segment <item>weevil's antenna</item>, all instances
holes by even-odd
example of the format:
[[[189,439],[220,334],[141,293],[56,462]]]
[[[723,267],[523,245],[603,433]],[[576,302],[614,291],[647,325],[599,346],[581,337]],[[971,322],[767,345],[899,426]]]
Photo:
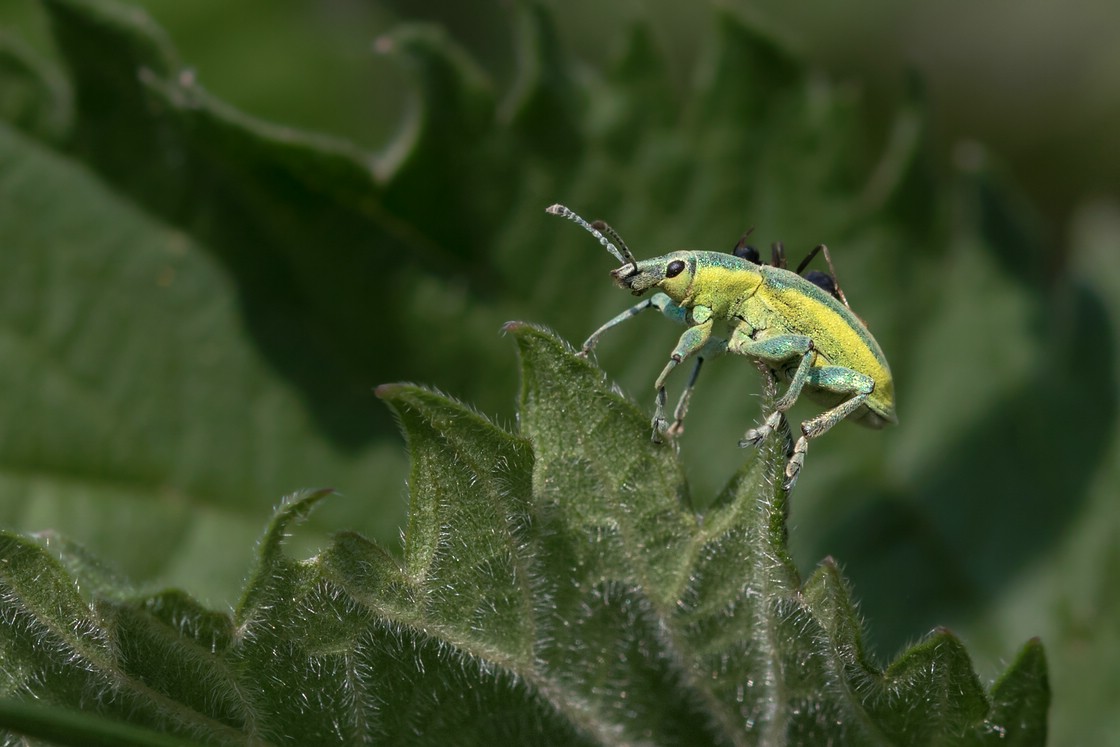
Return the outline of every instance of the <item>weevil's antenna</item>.
[[[623,240],[617,232],[604,221],[598,219],[589,223],[593,228],[599,231],[603,234],[619,248],[624,257],[629,257],[632,264],[636,264],[632,254]]]
[[[547,213],[564,217],[578,224],[597,238],[604,247],[624,265],[628,263],[632,265],[637,269],[637,263],[635,258],[619,235],[608,225],[600,220],[590,224],[567,207],[559,204],[554,204],[546,209]]]

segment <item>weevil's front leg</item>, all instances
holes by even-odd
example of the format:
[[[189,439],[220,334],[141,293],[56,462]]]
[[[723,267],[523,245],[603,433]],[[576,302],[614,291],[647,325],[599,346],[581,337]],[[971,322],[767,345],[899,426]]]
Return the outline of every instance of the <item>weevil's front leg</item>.
[[[774,409],[760,426],[748,430],[740,442],[740,446],[758,445],[778,427],[785,412],[795,403],[810,375],[815,354],[811,338],[801,335],[780,335],[761,341],[755,341],[741,333],[731,342],[730,349],[734,351],[760,360],[773,368],[792,359],[799,359],[798,366],[785,393],[775,402]]]
[[[674,412],[674,421],[665,432],[671,439],[683,434],[683,422],[687,412],[691,396],[700,372],[701,367],[705,360],[713,358],[726,352],[728,341],[721,338],[711,338],[699,352],[690,378],[678,402]]]
[[[714,320],[709,309],[698,306],[692,309],[690,315],[694,324],[682,334],[669,360],[654,384],[656,392],[655,410],[651,425],[653,431],[652,440],[656,443],[660,443],[662,434],[666,432],[668,424],[665,418],[666,392],[665,384],[669,375],[679,363],[698,352],[706,345],[710,338]]]
[[[590,335],[581,348],[580,355],[587,356],[597,344],[599,337],[607,330],[632,318],[649,309],[657,309],[668,318],[683,324],[687,323],[687,310],[677,305],[665,293],[657,293],[649,298],[644,300],[615,316]]]
[[[842,420],[857,410],[867,399],[874,389],[874,381],[869,376],[850,369],[838,366],[824,366],[815,370],[810,377],[810,383],[819,389],[851,397],[838,405],[802,423],[801,427],[802,435],[798,440],[786,468],[786,488],[790,490],[795,482],[803,465],[809,441],[822,435]]]

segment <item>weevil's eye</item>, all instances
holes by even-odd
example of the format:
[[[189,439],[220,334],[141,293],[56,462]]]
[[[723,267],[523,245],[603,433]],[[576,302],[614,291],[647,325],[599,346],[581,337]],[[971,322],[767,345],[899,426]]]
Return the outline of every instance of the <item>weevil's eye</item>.
[[[740,257],[754,264],[760,264],[760,254],[754,246],[741,243],[734,247],[733,252],[734,256]]]
[[[673,278],[680,274],[685,268],[685,263],[681,260],[675,260],[670,262],[666,268],[666,278]]]
[[[805,279],[823,289],[831,295],[836,296],[837,292],[835,282],[832,276],[826,273],[816,270],[811,270],[804,274]]]

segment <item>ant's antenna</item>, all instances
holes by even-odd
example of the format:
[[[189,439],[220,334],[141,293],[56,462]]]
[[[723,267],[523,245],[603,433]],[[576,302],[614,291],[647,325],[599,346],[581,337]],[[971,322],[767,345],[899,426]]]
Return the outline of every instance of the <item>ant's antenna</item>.
[[[637,271],[637,264],[636,260],[620,236],[607,224],[598,220],[593,223],[589,223],[567,207],[559,204],[554,204],[546,209],[547,213],[564,217],[578,224],[597,238],[602,245],[623,265],[630,263]]]

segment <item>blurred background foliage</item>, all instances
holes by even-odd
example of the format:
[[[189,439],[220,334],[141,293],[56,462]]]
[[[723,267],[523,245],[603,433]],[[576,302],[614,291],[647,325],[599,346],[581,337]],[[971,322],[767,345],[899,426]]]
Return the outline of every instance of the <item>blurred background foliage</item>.
[[[1120,607],[1120,455],[1116,331],[1120,318],[1120,9],[1108,2],[779,4],[721,3],[722,12],[674,2],[526,6],[504,2],[131,2],[155,20],[122,14],[168,44],[107,44],[64,3],[8,0],[0,10],[0,303],[0,520],[9,527],[56,530],[84,543],[143,587],[176,584],[219,608],[234,600],[268,507],[294,489],[332,484],[340,492],[298,537],[309,554],[335,529],[355,528],[394,548],[405,506],[406,453],[393,422],[370,390],[386,380],[433,384],[509,425],[516,419],[513,346],[496,332],[507,317],[547,324],[575,343],[630,301],[607,281],[613,260],[578,229],[542,213],[554,200],[611,222],[640,257],[679,247],[726,249],[752,224],[759,244],[782,239],[792,257],[822,240],[831,245],[846,292],[893,361],[902,425],[878,434],[845,425],[814,445],[793,501],[791,544],[804,571],[828,554],[840,561],[868,620],[869,641],[883,660],[937,624],[956,630],[989,680],[1028,637],[1042,636],[1052,670],[1052,743],[1109,744],[1120,738]],[[750,365],[725,359],[704,372],[682,448],[698,505],[713,497],[742,458],[734,442],[757,415],[758,382]],[[643,405],[677,331],[651,317],[605,339],[599,361]],[[139,87],[126,59],[146,60],[151,77]]]

